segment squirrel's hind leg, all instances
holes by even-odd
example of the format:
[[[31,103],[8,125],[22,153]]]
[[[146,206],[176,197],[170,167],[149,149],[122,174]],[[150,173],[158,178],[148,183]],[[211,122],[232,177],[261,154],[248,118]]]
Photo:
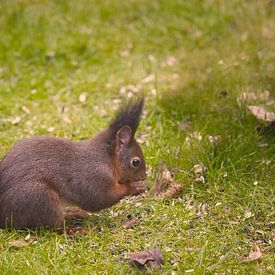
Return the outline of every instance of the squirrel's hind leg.
[[[77,207],[66,207],[65,212],[65,219],[68,220],[73,220],[71,221],[78,220],[84,220],[89,217],[89,213],[88,212]]]
[[[5,199],[1,201],[0,207],[4,206],[5,211],[1,216],[1,225],[4,218],[7,228],[28,228],[33,229],[42,227],[59,228],[63,227],[64,222],[63,205],[59,195],[45,184],[38,182],[40,183],[25,184],[22,188],[21,184],[20,190],[16,189],[10,190],[5,195]]]

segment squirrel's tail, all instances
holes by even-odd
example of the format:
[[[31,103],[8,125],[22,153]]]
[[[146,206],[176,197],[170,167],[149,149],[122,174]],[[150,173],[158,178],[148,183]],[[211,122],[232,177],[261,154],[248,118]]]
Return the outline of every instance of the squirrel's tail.
[[[139,98],[135,98],[128,100],[128,102],[123,105],[119,110],[110,125],[111,130],[115,132],[116,132],[124,126],[126,126],[126,125],[130,127],[132,131],[133,136],[134,135],[138,127],[140,120],[140,118],[144,103],[144,97],[137,97]]]

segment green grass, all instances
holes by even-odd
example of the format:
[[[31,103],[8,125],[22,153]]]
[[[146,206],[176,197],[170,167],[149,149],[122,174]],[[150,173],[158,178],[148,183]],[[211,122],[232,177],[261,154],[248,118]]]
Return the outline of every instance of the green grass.
[[[161,202],[150,197],[122,202],[112,208],[93,215],[86,222],[93,230],[86,236],[71,241],[67,236],[44,230],[31,233],[38,236],[37,242],[26,247],[12,248],[8,242],[15,239],[23,239],[29,232],[0,230],[0,274],[38,274],[42,273],[65,274],[107,273],[124,274],[139,272],[128,265],[126,260],[128,253],[159,246],[165,258],[165,263],[160,273],[170,274],[175,270],[179,275],[192,268],[194,274],[213,273],[257,273],[268,274],[274,272],[274,255],[271,251],[274,234],[274,196],[275,172],[274,159],[275,152],[274,129],[262,135],[256,129],[264,124],[249,113],[240,98],[243,93],[254,93],[257,97],[246,103],[266,106],[274,112],[275,70],[275,45],[274,36],[275,6],[272,0],[250,1],[235,0],[227,1],[198,0],[190,1],[106,1],[81,1],[11,0],[0,2],[0,153],[3,157],[10,147],[23,138],[45,134],[77,140],[88,138],[107,126],[116,108],[117,99],[125,98],[124,91],[135,94],[142,92],[146,94],[146,106],[139,132],[144,142],[142,146],[147,162],[148,169],[152,169],[152,175],[148,180],[148,185],[153,186],[158,164],[165,161],[169,168],[177,167],[176,180],[185,187],[179,198]],[[249,252],[253,243],[258,243],[263,252],[262,258],[256,262],[240,263],[239,257]],[[208,169],[205,184],[195,183],[191,167],[202,162]],[[140,223],[130,230],[122,228],[128,215],[140,217]],[[219,141],[215,146],[206,139],[208,135],[219,136]],[[191,126],[185,131],[181,131],[179,126],[182,121],[188,121]],[[79,102],[79,95],[85,92],[88,96],[85,105]],[[261,100],[261,94],[266,90],[270,92],[269,99]],[[202,215],[198,215],[203,205],[207,208]],[[21,120],[16,124],[11,124],[17,116]],[[259,142],[267,143],[266,147],[258,147]],[[151,82],[141,81],[151,75]],[[201,140],[196,139],[196,132],[201,136]]]

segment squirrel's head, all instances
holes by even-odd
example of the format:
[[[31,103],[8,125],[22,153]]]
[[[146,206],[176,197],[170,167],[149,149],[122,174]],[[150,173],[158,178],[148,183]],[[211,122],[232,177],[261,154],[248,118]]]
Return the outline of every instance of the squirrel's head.
[[[115,142],[115,150],[117,165],[119,172],[119,183],[123,184],[124,183],[136,182],[140,181],[145,180],[146,176],[146,172],[145,161],[140,147],[138,143],[135,139],[135,134],[138,127],[143,106],[144,102],[143,97],[138,99],[129,101],[124,107],[120,109],[110,126]]]

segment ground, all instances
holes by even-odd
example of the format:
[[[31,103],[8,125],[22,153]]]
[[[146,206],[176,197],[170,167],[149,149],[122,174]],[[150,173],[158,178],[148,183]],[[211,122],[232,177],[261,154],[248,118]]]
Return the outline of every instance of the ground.
[[[235,0],[153,1],[87,1],[6,0],[0,2],[0,153],[2,157],[19,139],[46,134],[74,140],[88,139],[106,126],[123,98],[142,93],[146,96],[146,104],[138,134],[145,156],[149,175],[147,183],[151,188],[155,183],[158,164],[163,163],[175,171],[175,181],[183,185],[183,189],[178,198],[162,200],[149,196],[124,201],[111,208],[92,215],[84,224],[90,229],[87,235],[71,239],[69,235],[47,230],[30,232],[38,240],[24,247],[13,247],[11,241],[24,239],[29,232],[0,230],[0,274],[35,274],[39,273],[64,274],[102,273],[107,274],[134,274],[139,272],[127,263],[128,253],[160,247],[166,263],[156,273],[176,274],[231,273],[257,273],[268,274],[274,272],[274,164],[275,144],[273,127],[253,116],[247,109],[247,105],[260,105],[274,112],[275,65],[275,47],[274,34],[275,6],[272,0],[250,1]],[[248,255],[255,243],[263,253],[259,260],[241,263],[241,256]],[[200,180],[196,180],[193,167],[199,163],[208,169]],[[139,217],[139,222],[127,230],[124,226],[129,217]]]

